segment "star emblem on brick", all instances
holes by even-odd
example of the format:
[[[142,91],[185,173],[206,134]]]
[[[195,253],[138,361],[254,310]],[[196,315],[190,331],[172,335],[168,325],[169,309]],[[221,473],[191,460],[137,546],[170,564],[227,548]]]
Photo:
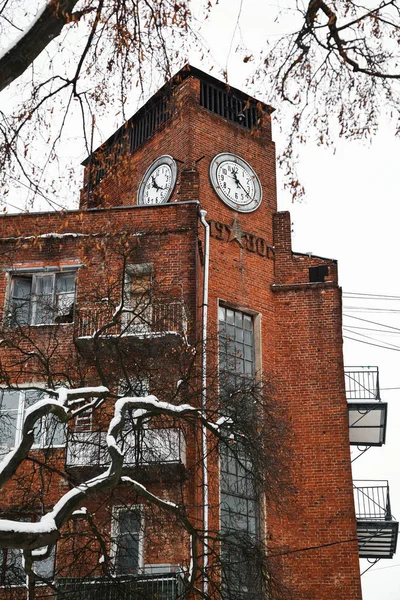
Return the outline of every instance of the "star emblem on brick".
[[[242,239],[243,233],[241,229],[240,225],[237,219],[233,219],[231,226],[227,229],[229,229],[229,235],[228,242],[235,241],[242,247],[243,247]]]

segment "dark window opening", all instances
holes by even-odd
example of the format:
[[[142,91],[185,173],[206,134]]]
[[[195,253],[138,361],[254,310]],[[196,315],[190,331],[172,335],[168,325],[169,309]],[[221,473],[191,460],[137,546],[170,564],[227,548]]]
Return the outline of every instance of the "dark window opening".
[[[324,266],[310,267],[309,270],[309,283],[324,282],[325,280],[325,276],[328,276],[329,270],[328,272],[328,268],[325,264]]]
[[[209,83],[201,82],[200,95],[200,105],[214,113],[228,120],[251,130],[259,125],[259,117],[257,108],[254,101],[241,99],[233,93],[229,92]]]

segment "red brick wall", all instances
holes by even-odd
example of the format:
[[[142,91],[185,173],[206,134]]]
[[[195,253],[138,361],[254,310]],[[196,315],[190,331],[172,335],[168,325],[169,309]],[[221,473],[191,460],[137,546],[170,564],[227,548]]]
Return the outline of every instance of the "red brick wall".
[[[278,552],[284,580],[290,587],[296,600],[361,600],[350,466],[346,402],[344,391],[341,327],[341,295],[337,283],[336,261],[292,253],[289,213],[276,213],[275,152],[270,133],[270,120],[254,134],[199,107],[199,80],[190,76],[173,96],[175,116],[135,152],[119,163],[117,176],[112,174],[104,179],[97,190],[103,206],[126,208],[58,214],[0,217],[0,260],[7,269],[18,261],[27,264],[34,261],[54,264],[64,257],[79,258],[86,266],[80,269],[78,279],[78,302],[91,288],[91,278],[100,278],[104,261],[98,243],[104,233],[123,237],[131,244],[135,240],[138,262],[152,262],[166,288],[179,282],[191,314],[198,316],[194,329],[199,333],[202,296],[202,257],[204,253],[204,231],[197,221],[198,204],[179,202],[198,199],[211,225],[209,309],[209,335],[212,349],[218,333],[217,309],[219,300],[260,316],[261,367],[272,383],[277,400],[286,408],[292,432],[287,444],[291,459],[289,474],[295,490],[282,499],[283,510],[267,507],[267,540],[272,552]],[[263,190],[263,202],[257,210],[249,214],[234,212],[218,198],[210,183],[209,166],[213,157],[220,152],[234,152],[251,164],[260,178]],[[135,207],[138,185],[148,166],[161,154],[171,154],[178,162],[178,182],[169,204],[155,207]],[[212,526],[219,527],[218,466],[211,459],[210,500]],[[36,236],[53,231],[95,235],[90,238],[65,237],[57,241],[46,241]],[[201,499],[199,480],[185,488],[194,512]],[[327,266],[328,274],[322,283],[309,283],[309,267]],[[172,562],[186,559],[185,552],[172,546],[173,539],[165,554]],[[0,279],[0,307],[4,304],[6,277],[5,273]],[[72,341],[72,326],[66,326],[65,349]],[[32,236],[36,239],[3,240],[12,236]],[[188,459],[195,464],[197,454]],[[198,240],[202,251],[196,253]]]

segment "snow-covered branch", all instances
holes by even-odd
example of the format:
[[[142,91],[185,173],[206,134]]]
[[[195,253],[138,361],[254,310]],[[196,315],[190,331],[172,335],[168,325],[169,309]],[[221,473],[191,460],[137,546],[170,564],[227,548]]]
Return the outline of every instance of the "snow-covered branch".
[[[50,512],[46,514],[37,522],[22,522],[6,519],[0,519],[0,547],[17,548],[29,551],[53,544],[60,538],[60,530],[67,522],[89,499],[99,492],[115,489],[119,486],[128,485],[152,504],[175,515],[191,537],[191,548],[196,547],[198,535],[195,528],[189,519],[178,505],[167,501],[152,493],[139,482],[122,474],[124,454],[119,441],[128,413],[133,420],[149,416],[162,415],[175,418],[195,418],[202,422],[204,418],[198,409],[188,404],[176,405],[158,400],[155,396],[150,395],[146,397],[125,397],[115,401],[114,414],[109,425],[106,440],[110,461],[109,467],[97,476],[78,485],[63,495]],[[108,389],[103,387],[90,387],[71,389],[63,388],[50,392],[57,394],[58,399],[42,399],[26,411],[21,440],[17,447],[6,456],[0,465],[0,481],[3,486],[15,473],[18,467],[28,455],[34,441],[34,428],[37,421],[49,414],[54,414],[64,423],[75,414],[77,402],[85,402],[83,408],[95,406],[95,402],[104,399],[109,393]],[[33,553],[31,557],[33,561],[41,558],[41,554]],[[196,567],[196,561],[192,558],[192,577]],[[215,425],[208,423],[209,430],[215,431]]]

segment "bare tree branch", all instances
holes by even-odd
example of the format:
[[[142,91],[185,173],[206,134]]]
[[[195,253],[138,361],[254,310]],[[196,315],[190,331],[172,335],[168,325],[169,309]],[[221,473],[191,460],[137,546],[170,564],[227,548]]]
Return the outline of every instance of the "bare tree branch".
[[[50,0],[39,12],[37,16],[25,32],[0,58],[0,91],[1,91],[24,72],[50,43],[54,39],[59,35],[65,25],[74,21],[73,14],[73,9],[79,0]]]

